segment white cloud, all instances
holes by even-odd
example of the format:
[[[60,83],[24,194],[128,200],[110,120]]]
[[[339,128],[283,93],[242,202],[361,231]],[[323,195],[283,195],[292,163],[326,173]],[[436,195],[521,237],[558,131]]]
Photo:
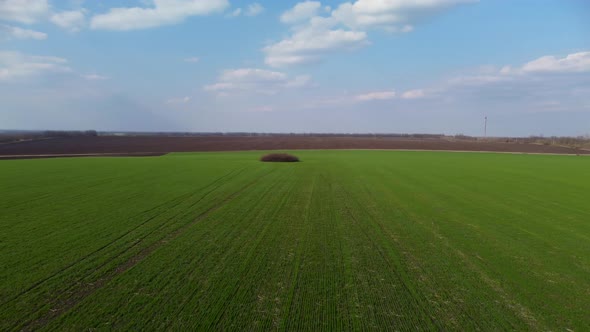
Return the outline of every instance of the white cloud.
[[[301,22],[316,16],[321,8],[321,3],[318,1],[305,1],[297,4],[291,9],[282,14],[280,18],[281,22],[288,24],[291,24]]]
[[[18,27],[0,24],[0,40],[21,39],[28,39],[43,40],[47,39],[47,34],[42,32],[37,31],[28,29],[25,29]]]
[[[249,112],[271,112],[275,111],[275,108],[271,106],[267,105],[263,106],[254,107],[246,110]]]
[[[292,36],[277,43],[267,46],[263,50],[266,54],[265,63],[273,67],[278,67],[316,62],[324,55],[331,52],[346,50],[350,51],[368,45],[367,36],[365,32],[357,31],[350,31],[339,29],[327,29],[323,23],[324,18],[317,18],[316,24],[312,24],[295,32]]]
[[[350,28],[356,29],[381,28],[392,31],[406,32],[411,31],[414,24],[440,12],[446,9],[462,4],[477,2],[477,0],[382,0],[378,1],[372,0],[358,0],[353,3],[346,3],[342,4],[332,12],[332,16]]]
[[[249,5],[248,6],[245,12],[246,17],[247,16],[256,16],[260,14],[264,11],[264,7],[261,4],[257,3],[253,3]]]
[[[86,24],[85,11],[83,10],[73,10],[71,11],[65,11],[53,14],[50,18],[50,21],[61,28],[68,30],[72,32],[76,32],[83,28]]]
[[[513,70],[511,66],[505,66],[500,70],[500,74],[510,74],[512,71]]]
[[[390,90],[374,91],[361,94],[354,96],[354,101],[362,102],[371,101],[385,100],[402,99],[408,99],[406,100],[415,99],[420,99],[426,97],[426,92],[422,89],[415,89],[413,90],[408,90],[400,94],[399,94],[394,90]]]
[[[544,74],[572,74],[586,72],[590,72],[590,51],[570,54],[562,58],[554,56],[543,56],[519,66],[515,67],[507,65],[498,70],[488,66],[484,74],[478,74],[462,76],[451,78],[448,82],[453,85],[478,86],[497,83],[503,83],[513,81],[523,81],[532,80],[531,75],[535,74],[538,76]],[[539,77],[534,78],[539,80]]]
[[[309,75],[301,75],[297,76],[293,79],[289,81],[285,84],[285,87],[289,87],[292,88],[309,86],[311,83],[311,76]]]
[[[424,98],[426,95],[425,91],[421,89],[416,89],[412,90],[409,90],[404,92],[401,96],[402,99],[417,99]]]
[[[200,61],[200,58],[198,57],[189,57],[184,59],[184,62],[192,63],[196,63]]]
[[[247,68],[226,70],[221,74],[216,83],[204,87],[204,91],[215,92],[223,95],[231,93],[242,92],[250,92],[266,94],[274,94],[283,89],[290,88],[298,88],[308,86],[311,80],[309,76],[302,75],[291,79],[287,74],[280,72],[261,69]]]
[[[384,100],[388,100],[396,98],[396,92],[393,90],[390,90],[386,91],[378,91],[357,95],[354,100],[361,101],[365,101]]]
[[[554,56],[544,56],[542,57],[527,63],[522,67],[522,71],[526,73],[544,72],[547,73],[561,73],[584,72],[590,71],[590,52],[580,52],[567,55],[563,58],[558,58]]]
[[[68,72],[72,70],[67,65],[67,60],[58,57],[44,56],[32,56],[23,54],[18,52],[0,51],[0,81],[12,81],[49,73]]]
[[[189,102],[192,98],[188,96],[184,96],[186,97],[173,98],[166,101],[167,104],[185,104]]]
[[[236,9],[231,12],[231,13],[226,16],[228,17],[237,17],[241,15],[242,13],[242,9],[240,8],[236,8]]]
[[[229,7],[229,0],[153,0],[153,7],[147,7],[111,8],[108,13],[94,16],[91,21],[91,27],[94,29],[117,30],[127,30],[144,29],[167,25],[175,24],[183,21],[190,16],[207,15],[222,11]]]
[[[28,24],[32,24],[48,16],[50,11],[50,6],[47,0],[0,0],[0,20],[13,21]]]
[[[0,0],[0,20],[13,21],[28,24],[32,24],[47,20],[60,27],[72,31],[78,31],[85,25],[85,10],[75,10],[52,13],[52,8],[47,0]]]
[[[324,7],[329,16],[319,16],[321,6],[320,2],[308,1],[299,3],[281,15],[281,22],[288,24],[294,24],[291,36],[268,46],[263,49],[266,54],[265,63],[274,67],[302,64],[318,61],[328,53],[336,51],[349,51],[368,45],[367,34],[368,30],[377,28],[392,32],[409,32],[413,30],[413,25],[428,17],[459,4],[477,2],[477,0],[359,0],[343,3],[335,9]]]
[[[470,85],[474,86],[508,81],[513,79],[512,77],[505,74],[501,75],[497,74],[489,74],[485,75],[470,75],[454,77],[449,80],[449,83],[455,85]]]
[[[97,74],[88,74],[86,75],[82,75],[83,78],[87,80],[92,81],[108,80],[109,78],[109,77]]]
[[[589,100],[587,91],[590,84],[590,76],[585,74],[590,72],[590,67],[587,62],[590,52],[580,52],[562,56],[544,56],[520,65],[508,65],[501,67],[485,66],[483,70],[476,70],[471,74],[452,78],[441,83],[438,87],[426,90],[429,98],[435,98],[460,105],[475,105],[480,109],[490,108],[495,112],[526,112],[530,113],[550,111],[578,112],[582,110],[582,105]]]

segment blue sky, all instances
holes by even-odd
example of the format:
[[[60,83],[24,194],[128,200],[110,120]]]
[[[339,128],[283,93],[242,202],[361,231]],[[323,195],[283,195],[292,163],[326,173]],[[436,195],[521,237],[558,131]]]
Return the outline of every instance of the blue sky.
[[[159,131],[359,132],[417,132],[482,135],[484,116],[488,116],[490,135],[590,135],[590,2],[583,0],[368,0],[328,1],[148,0],[111,1],[55,0],[0,0],[0,129],[77,129]]]

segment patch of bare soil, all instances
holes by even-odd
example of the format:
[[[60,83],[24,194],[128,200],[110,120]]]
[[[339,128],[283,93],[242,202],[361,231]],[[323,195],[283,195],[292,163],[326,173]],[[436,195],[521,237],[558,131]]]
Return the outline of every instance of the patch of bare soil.
[[[324,149],[381,149],[404,150],[440,150],[494,152],[529,153],[570,154],[590,154],[590,151],[559,146],[518,143],[479,141],[453,141],[440,138],[426,138],[422,139],[389,137],[309,136],[286,136],[216,136],[194,137],[138,136],[111,136],[60,138],[16,143],[0,145],[0,156],[11,158],[15,156],[51,157],[59,155],[74,156],[84,155],[89,156],[103,155],[150,156],[174,152],[223,151]]]
[[[0,155],[0,160],[30,159],[58,158],[79,157],[146,157],[161,156],[167,153],[91,153],[89,154],[49,154],[27,155]]]

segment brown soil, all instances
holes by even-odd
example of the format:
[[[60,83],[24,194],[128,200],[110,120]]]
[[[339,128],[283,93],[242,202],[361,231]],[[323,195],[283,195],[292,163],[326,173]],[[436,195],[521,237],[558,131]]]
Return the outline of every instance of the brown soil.
[[[0,152],[0,160],[23,159],[32,159],[55,158],[80,157],[146,157],[161,156],[167,153],[161,153],[157,152],[155,153],[97,153],[75,154],[47,154],[25,155],[2,155]]]
[[[231,137],[225,136],[193,137],[137,136],[105,136],[95,137],[61,138],[5,144],[0,145],[0,158],[41,157],[58,157],[82,155],[89,156],[103,155],[114,156],[118,155],[135,156],[158,155],[173,152],[219,151],[266,150],[327,149],[386,149],[429,150],[475,151],[526,153],[573,154],[590,154],[590,151],[558,146],[518,143],[489,142],[475,141],[454,141],[443,139],[418,139],[383,137],[318,137],[286,136]]]

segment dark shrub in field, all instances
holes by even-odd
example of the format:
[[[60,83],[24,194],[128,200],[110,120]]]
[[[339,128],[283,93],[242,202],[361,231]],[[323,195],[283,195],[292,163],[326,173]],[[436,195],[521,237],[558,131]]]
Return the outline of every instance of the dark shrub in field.
[[[299,162],[299,158],[295,156],[289,154],[281,153],[272,153],[274,154],[269,154],[262,156],[260,160],[263,162]]]

